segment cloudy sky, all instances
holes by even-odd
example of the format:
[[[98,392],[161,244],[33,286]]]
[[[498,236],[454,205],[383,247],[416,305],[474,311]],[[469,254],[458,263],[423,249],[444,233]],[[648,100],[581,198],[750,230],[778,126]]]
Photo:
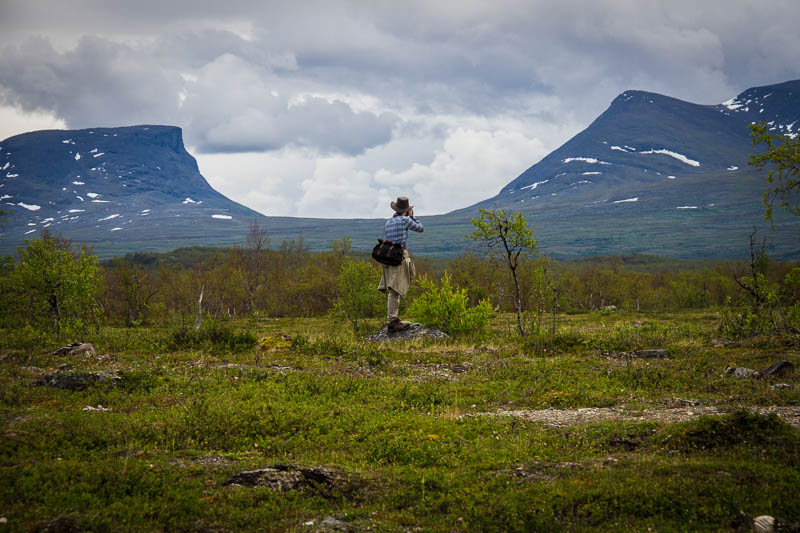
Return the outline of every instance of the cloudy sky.
[[[343,218],[384,216],[391,198],[410,195],[419,215],[442,213],[485,199],[589,124],[625,89],[650,90],[701,104],[718,104],[747,88],[800,78],[800,3],[795,0],[527,0],[351,1],[139,0],[0,0],[0,139],[31,130],[167,123],[183,127],[185,143],[210,183],[222,193],[265,214]]]

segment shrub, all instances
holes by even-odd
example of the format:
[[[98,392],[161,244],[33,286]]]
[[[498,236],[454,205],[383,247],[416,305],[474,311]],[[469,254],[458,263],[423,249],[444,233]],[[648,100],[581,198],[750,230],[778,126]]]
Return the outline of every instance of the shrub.
[[[172,350],[185,349],[211,349],[231,353],[243,352],[254,347],[258,340],[251,332],[238,332],[228,325],[220,322],[208,321],[198,330],[184,326],[180,326],[171,333],[168,343],[168,348]]]
[[[488,300],[483,300],[473,307],[468,307],[469,300],[466,289],[460,289],[452,287],[450,276],[446,272],[441,281],[441,286],[437,287],[434,281],[424,276],[420,281],[420,293],[411,305],[409,312],[416,320],[429,327],[433,327],[453,335],[460,335],[468,333],[479,334],[485,330],[494,312]]]
[[[381,294],[377,289],[379,281],[379,272],[367,262],[346,260],[341,268],[337,282],[338,290],[338,297],[331,312],[334,316],[348,320],[353,326],[354,330],[358,333],[363,329],[364,325],[363,319],[380,316],[385,304]]]
[[[88,325],[96,324],[99,310],[95,298],[101,282],[98,259],[83,249],[78,253],[73,250],[70,242],[45,232],[42,237],[28,241],[26,247],[18,249],[18,256],[14,264],[4,262],[0,271],[4,280],[0,283],[0,290],[3,294],[0,304],[0,321],[11,328],[28,325],[39,331],[50,331],[57,336],[70,337],[85,331]]]

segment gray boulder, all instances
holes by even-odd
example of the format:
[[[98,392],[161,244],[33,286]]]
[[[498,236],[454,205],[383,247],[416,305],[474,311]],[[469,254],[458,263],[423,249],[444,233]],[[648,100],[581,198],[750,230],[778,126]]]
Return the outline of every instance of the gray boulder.
[[[42,376],[35,382],[39,385],[46,386],[75,391],[85,389],[90,386],[98,384],[103,384],[111,388],[119,386],[124,382],[124,377],[117,371],[113,370],[111,371],[87,372],[60,371]]]
[[[427,328],[421,324],[412,322],[407,329],[399,331],[390,332],[385,324],[379,331],[372,335],[367,336],[366,339],[371,341],[378,342],[393,340],[411,339],[424,337],[435,338],[445,338],[449,336],[445,333],[435,328]]]
[[[96,347],[91,343],[72,343],[72,344],[62,347],[50,353],[50,355],[55,355],[70,356],[83,354],[87,357],[93,357],[97,355]]]
[[[784,377],[794,372],[794,364],[790,362],[785,360],[781,360],[773,364],[761,373],[763,377]]]
[[[267,487],[273,490],[287,491],[308,488],[329,488],[341,482],[344,478],[339,472],[331,468],[319,467],[299,467],[291,465],[275,465],[275,466],[262,469],[237,473],[222,484],[228,486]]]
[[[736,368],[728,366],[723,372],[724,375],[731,375],[735,378],[739,379],[748,378],[752,378],[756,379],[760,377],[761,374],[759,372],[749,368],[741,367]]]

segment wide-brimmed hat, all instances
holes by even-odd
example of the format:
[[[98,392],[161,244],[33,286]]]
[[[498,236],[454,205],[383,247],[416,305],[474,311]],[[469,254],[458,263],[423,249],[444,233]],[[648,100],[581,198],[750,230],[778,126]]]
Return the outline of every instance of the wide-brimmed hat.
[[[409,205],[409,199],[406,197],[398,197],[396,201],[390,203],[391,208],[398,213],[401,213],[414,208]]]

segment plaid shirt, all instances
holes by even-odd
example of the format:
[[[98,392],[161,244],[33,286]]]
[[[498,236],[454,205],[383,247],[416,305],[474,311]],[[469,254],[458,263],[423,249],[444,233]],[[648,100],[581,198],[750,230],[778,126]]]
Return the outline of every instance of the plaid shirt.
[[[385,226],[384,239],[389,241],[401,243],[402,248],[406,249],[408,230],[410,229],[417,232],[423,232],[423,225],[417,220],[407,216],[394,216],[386,221]]]

